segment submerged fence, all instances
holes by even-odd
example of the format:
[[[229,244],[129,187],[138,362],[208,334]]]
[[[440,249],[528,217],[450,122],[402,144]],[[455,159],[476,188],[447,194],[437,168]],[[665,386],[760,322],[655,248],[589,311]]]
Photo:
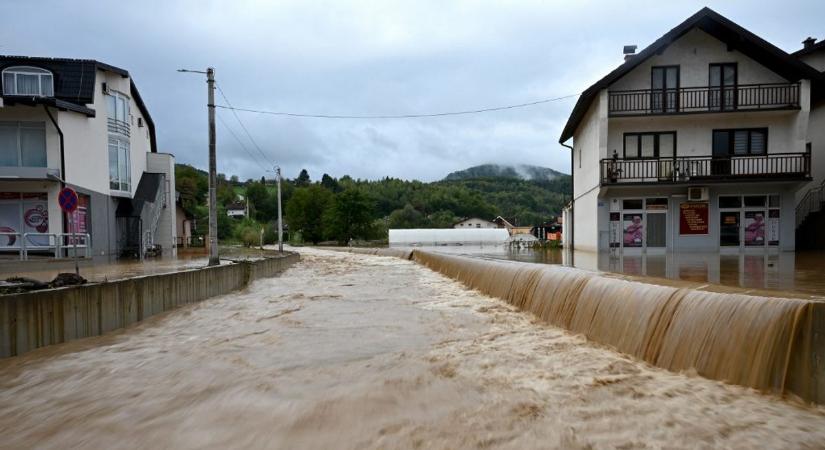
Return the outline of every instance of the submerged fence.
[[[255,279],[274,276],[299,260],[298,253],[289,253],[278,257],[269,257],[257,260],[244,260],[218,266],[193,269],[163,274],[143,276],[114,281],[0,296],[0,357],[15,356],[40,347],[86,337],[95,336],[138,322],[153,315],[240,289]]]

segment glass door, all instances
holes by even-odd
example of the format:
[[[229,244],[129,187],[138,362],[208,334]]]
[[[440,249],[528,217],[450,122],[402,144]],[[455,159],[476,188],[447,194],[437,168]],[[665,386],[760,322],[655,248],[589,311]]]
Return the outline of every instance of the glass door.
[[[720,246],[725,247],[740,247],[740,211],[720,211]]]
[[[663,66],[661,67],[653,67],[651,70],[651,99],[650,104],[652,112],[656,112],[661,113],[678,111],[679,68],[679,66]]]
[[[736,63],[723,63],[721,64],[710,64],[709,73],[709,88],[708,95],[709,107],[711,110],[724,111],[737,109],[737,67]]]

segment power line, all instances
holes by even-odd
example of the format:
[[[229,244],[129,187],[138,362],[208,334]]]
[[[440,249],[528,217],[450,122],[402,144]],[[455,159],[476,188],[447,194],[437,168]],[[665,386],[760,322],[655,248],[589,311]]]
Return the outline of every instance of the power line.
[[[581,94],[571,94],[564,96],[546,99],[525,103],[503,106],[461,111],[420,114],[384,115],[339,115],[317,114],[306,114],[286,112],[271,111],[245,108],[238,108],[234,107],[227,101],[227,105],[215,105],[216,107],[229,110],[271,115],[308,118],[337,119],[396,119],[419,118],[465,115],[498,111],[528,107],[562,100],[579,96]]]
[[[273,162],[262,150],[244,124],[241,120],[237,113],[232,106],[230,102],[219,84],[216,84],[217,88],[224,100],[231,109],[233,114],[247,136],[254,146],[263,157],[265,161]]]
[[[229,126],[220,115],[217,115],[218,119],[229,132],[233,138],[237,141],[240,146],[263,171],[266,171],[265,167],[260,162],[256,156],[251,152],[249,150],[236,134]]]

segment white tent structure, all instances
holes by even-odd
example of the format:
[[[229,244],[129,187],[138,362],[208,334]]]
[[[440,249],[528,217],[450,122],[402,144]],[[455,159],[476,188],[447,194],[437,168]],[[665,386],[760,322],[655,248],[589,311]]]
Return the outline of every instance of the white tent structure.
[[[506,229],[494,229],[474,228],[470,229],[389,229],[389,246],[417,246],[440,245],[503,245],[508,243],[510,236]]]

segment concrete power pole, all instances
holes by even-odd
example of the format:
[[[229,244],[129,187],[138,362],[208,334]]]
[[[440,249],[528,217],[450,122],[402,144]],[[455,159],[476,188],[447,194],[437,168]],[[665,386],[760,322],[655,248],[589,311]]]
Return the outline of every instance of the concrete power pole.
[[[277,192],[278,198],[277,202],[278,214],[278,243],[279,253],[283,253],[283,232],[282,211],[281,188],[281,168],[276,166],[277,188]]]
[[[215,110],[214,95],[215,87],[214,68],[209,67],[206,72],[208,89],[208,124],[209,146],[209,182],[208,186],[209,200],[209,266],[219,265],[218,243],[217,232],[217,205],[216,192],[217,184],[216,173],[216,143]]]

